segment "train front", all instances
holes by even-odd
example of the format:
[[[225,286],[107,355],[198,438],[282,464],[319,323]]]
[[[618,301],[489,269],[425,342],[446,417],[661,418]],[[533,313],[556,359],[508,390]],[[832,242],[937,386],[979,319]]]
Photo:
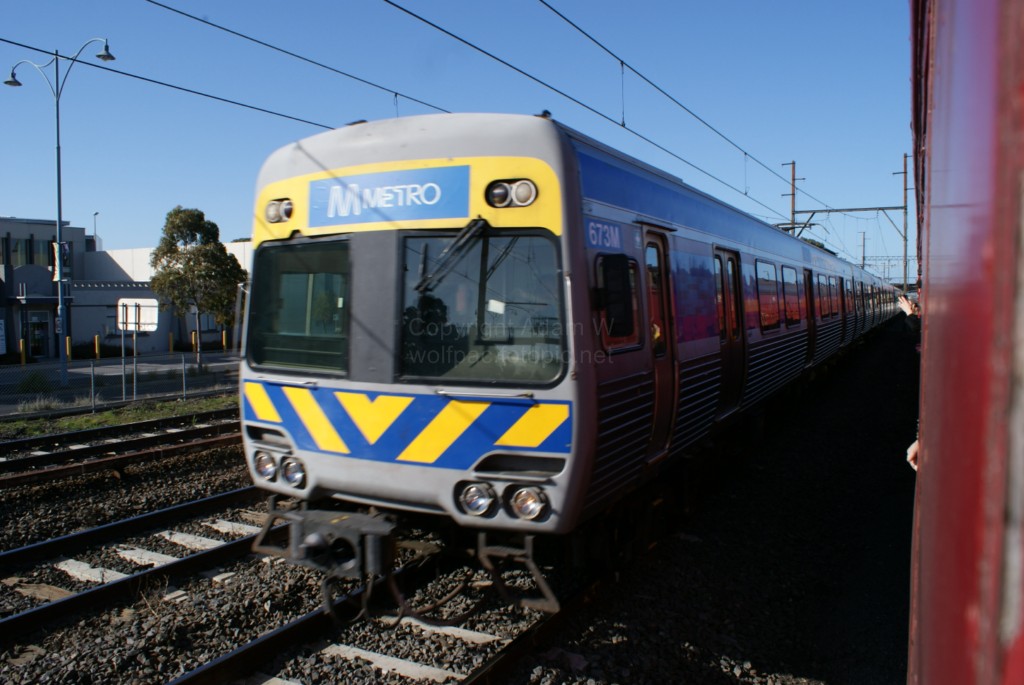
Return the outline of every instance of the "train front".
[[[387,512],[413,512],[442,515],[465,527],[533,533],[564,531],[578,514],[580,489],[568,487],[579,472],[572,459],[574,403],[570,348],[569,285],[564,267],[564,143],[555,126],[544,118],[482,115],[436,115],[353,125],[298,142],[274,153],[264,165],[258,182],[252,275],[247,313],[241,383],[243,437],[251,478],[263,489],[307,503],[284,515],[294,528],[286,555],[303,564],[352,527],[360,537],[390,524],[357,515],[343,517],[323,502],[335,499]]]

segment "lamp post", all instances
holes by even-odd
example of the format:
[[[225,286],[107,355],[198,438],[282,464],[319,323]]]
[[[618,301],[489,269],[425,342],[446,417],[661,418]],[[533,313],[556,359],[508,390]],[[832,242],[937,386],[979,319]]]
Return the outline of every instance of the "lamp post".
[[[93,215],[94,229],[94,240],[96,239],[97,235],[97,230],[96,225],[97,217],[99,214],[98,210],[96,213],[95,211]]]
[[[116,58],[109,52],[108,41],[103,38],[94,38],[83,44],[72,58],[63,57],[55,50],[51,61],[40,65],[25,59],[12,66],[10,78],[3,83],[9,86],[17,87],[23,85],[16,79],[15,70],[22,64],[30,64],[39,72],[47,83],[54,97],[56,118],[56,175],[57,207],[55,265],[57,288],[57,315],[55,324],[58,340],[62,386],[67,384],[67,355],[64,339],[65,324],[69,322],[65,309],[63,264],[64,260],[64,244],[62,238],[63,219],[62,213],[61,168],[60,126],[60,99],[70,71],[85,48],[95,42],[104,42],[103,50],[95,56],[102,61],[111,61]],[[62,81],[59,69],[60,59],[71,59]],[[54,76],[52,83],[44,70],[53,64]]]

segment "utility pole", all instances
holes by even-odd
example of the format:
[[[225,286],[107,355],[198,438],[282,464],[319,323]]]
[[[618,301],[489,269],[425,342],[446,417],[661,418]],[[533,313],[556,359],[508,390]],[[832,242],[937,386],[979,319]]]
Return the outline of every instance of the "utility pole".
[[[795,219],[796,213],[795,205],[796,191],[796,180],[805,180],[805,178],[796,178],[796,165],[795,160],[788,163],[783,163],[782,166],[791,166],[791,193],[781,195],[784,196],[790,196],[791,200],[791,217],[790,222],[786,230],[795,230],[797,226]]]
[[[908,289],[908,173],[907,169],[908,159],[908,153],[903,154],[903,168],[902,172],[893,172],[893,176],[902,174],[903,178],[903,230],[902,234],[903,242],[903,290],[905,293]]]
[[[903,258],[903,270],[904,290],[908,289],[908,200],[909,180],[907,168],[909,155],[905,153],[903,157],[903,172],[892,172],[896,175],[902,173],[904,177],[903,202],[902,206],[887,206],[844,208],[833,208],[813,210],[795,210],[795,203],[791,209],[791,215],[794,220],[790,225],[776,224],[778,228],[789,230],[796,228],[795,215],[809,215],[806,221],[800,224],[801,228],[814,225],[810,223],[816,214],[850,213],[865,212],[881,212],[901,236],[903,240],[904,251]],[[903,210],[903,228],[902,232],[889,215],[888,211]],[[862,239],[862,258],[861,267],[864,268],[866,260],[865,234],[861,231]],[[795,196],[795,181],[801,179],[795,179],[795,162],[790,162],[794,167],[792,185],[794,198]]]
[[[862,269],[865,268],[866,260],[866,233],[862,231],[860,233],[862,237],[862,259],[860,265]]]

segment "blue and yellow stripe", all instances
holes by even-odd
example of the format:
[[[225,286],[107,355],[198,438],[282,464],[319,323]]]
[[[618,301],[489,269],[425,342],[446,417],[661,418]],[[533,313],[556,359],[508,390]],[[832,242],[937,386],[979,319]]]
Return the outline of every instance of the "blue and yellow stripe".
[[[362,459],[458,469],[467,469],[483,455],[496,449],[565,454],[571,449],[571,403],[561,401],[541,402],[525,399],[464,399],[436,396],[354,392],[248,381],[243,384],[243,420],[279,425],[291,435],[298,449]]]

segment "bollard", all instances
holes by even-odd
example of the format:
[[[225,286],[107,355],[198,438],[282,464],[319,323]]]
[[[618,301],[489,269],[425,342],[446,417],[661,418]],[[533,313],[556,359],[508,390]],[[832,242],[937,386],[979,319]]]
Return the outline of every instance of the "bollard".
[[[227,331],[223,329],[222,334],[222,350],[227,351]]]
[[[95,362],[90,362],[90,392],[92,413],[95,413],[96,409],[95,373]],[[97,340],[98,342],[98,335]]]
[[[168,352],[172,354],[174,350],[173,333],[168,333]]]
[[[187,384],[186,379],[187,375],[186,366],[186,358],[184,354],[182,356],[182,399],[185,400],[187,399]]]
[[[100,336],[95,334],[94,339],[94,343],[95,357],[98,361],[101,357]]]
[[[67,335],[64,340],[66,352],[66,357],[68,361],[72,361],[72,352],[71,337]]]
[[[25,339],[19,339],[19,348],[20,362],[23,367],[26,363],[26,343]]]

